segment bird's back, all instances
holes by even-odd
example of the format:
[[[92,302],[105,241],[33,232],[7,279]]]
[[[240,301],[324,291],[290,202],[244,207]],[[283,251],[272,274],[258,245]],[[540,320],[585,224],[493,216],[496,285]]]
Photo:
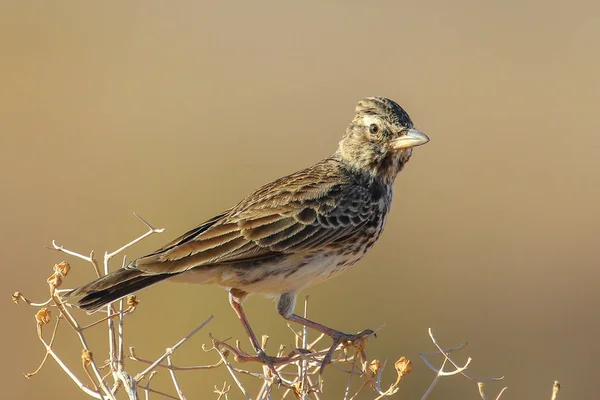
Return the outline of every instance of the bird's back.
[[[206,229],[201,225],[196,236],[185,235],[163,250],[135,261],[132,266],[150,273],[173,271],[184,272],[173,280],[201,283],[213,283],[228,287],[235,287],[250,293],[277,294],[305,287],[312,283],[333,277],[358,261],[370,249],[381,234],[392,199],[392,187],[352,169],[334,156],[313,166],[272,182],[254,191]],[[225,247],[223,251],[218,250],[219,246]]]

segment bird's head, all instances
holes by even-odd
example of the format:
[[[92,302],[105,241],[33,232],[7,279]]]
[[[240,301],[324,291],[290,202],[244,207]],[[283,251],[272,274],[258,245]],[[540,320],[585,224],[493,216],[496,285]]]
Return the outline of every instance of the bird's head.
[[[352,167],[378,177],[386,182],[392,182],[408,160],[412,153],[412,148],[426,143],[430,140],[425,134],[415,129],[409,115],[395,102],[389,99],[381,97],[368,97],[359,102],[355,110],[355,115],[339,145],[337,154]]]

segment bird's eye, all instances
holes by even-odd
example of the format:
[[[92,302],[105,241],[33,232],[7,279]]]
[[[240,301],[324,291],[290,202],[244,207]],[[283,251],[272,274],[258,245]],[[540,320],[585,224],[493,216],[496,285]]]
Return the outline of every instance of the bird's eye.
[[[369,128],[370,133],[372,134],[376,134],[379,130],[379,128],[377,124],[371,124]]]

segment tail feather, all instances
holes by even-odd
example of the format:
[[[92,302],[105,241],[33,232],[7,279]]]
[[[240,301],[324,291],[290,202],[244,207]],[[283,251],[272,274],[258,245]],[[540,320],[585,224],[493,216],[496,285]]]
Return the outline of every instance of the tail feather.
[[[77,301],[77,306],[90,313],[94,312],[111,302],[121,298],[172,276],[174,274],[164,274],[144,275],[142,271],[135,269],[120,269],[87,284],[63,295],[65,297],[71,297],[84,296]]]

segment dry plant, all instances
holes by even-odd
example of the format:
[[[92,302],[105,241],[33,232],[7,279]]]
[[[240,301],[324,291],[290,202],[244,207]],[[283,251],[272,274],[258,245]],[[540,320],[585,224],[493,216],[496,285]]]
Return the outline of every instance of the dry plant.
[[[95,399],[116,399],[124,394],[130,399],[138,399],[142,391],[147,400],[153,395],[174,399],[186,399],[176,374],[182,371],[198,371],[225,367],[234,385],[248,399],[271,399],[276,393],[283,398],[311,399],[333,398],[354,399],[366,389],[374,391],[373,398],[378,400],[387,398],[397,393],[401,382],[412,369],[411,361],[402,356],[394,363],[397,378],[387,388],[383,388],[382,375],[388,361],[368,360],[365,349],[365,343],[341,344],[332,349],[321,344],[323,334],[313,340],[309,340],[306,326],[299,332],[290,327],[294,336],[296,349],[286,355],[283,345],[277,351],[278,363],[272,367],[264,365],[261,372],[251,371],[240,367],[251,356],[243,351],[238,340],[234,345],[210,336],[211,346],[202,345],[203,351],[217,355],[217,360],[214,364],[182,366],[173,363],[172,358],[176,350],[210,322],[214,316],[209,316],[197,327],[168,349],[157,360],[150,360],[137,355],[133,346],[129,348],[129,354],[125,355],[124,344],[125,319],[138,308],[138,300],[133,296],[113,302],[102,311],[106,314],[91,324],[82,325],[76,315],[84,315],[81,311],[61,298],[60,293],[68,290],[60,288],[71,267],[64,261],[54,266],[52,275],[47,279],[50,294],[48,299],[42,302],[33,302],[17,291],[11,296],[15,303],[23,302],[37,309],[35,316],[37,335],[44,348],[45,353],[39,367],[33,372],[23,374],[29,379],[40,371],[49,358],[53,359],[82,392]],[[435,377],[420,399],[427,399],[441,377],[460,375],[477,384],[480,396],[483,400],[492,399],[484,393],[484,382],[499,380],[503,377],[480,379],[470,375],[465,371],[471,362],[470,358],[461,366],[451,357],[451,353],[461,350],[466,342],[457,347],[445,349],[439,344],[430,328],[429,335],[436,350],[419,354],[425,365],[435,373]],[[81,367],[77,370],[68,367],[53,349],[62,320],[73,331],[81,344]],[[148,229],[144,234],[113,252],[104,254],[102,271],[92,251],[88,256],[71,251],[53,242],[51,249],[83,260],[89,263],[98,277],[109,273],[109,262],[117,255],[150,235],[164,231],[155,228],[138,216]],[[85,336],[89,329],[107,329],[109,353],[106,361],[98,362]],[[348,376],[346,388],[329,388],[326,396],[322,371],[323,361],[332,352],[330,364]],[[152,378],[161,370],[169,374],[175,392],[171,394],[151,387]],[[260,391],[253,397],[239,379],[242,375],[253,377],[261,382]],[[215,398],[225,400],[231,396],[232,386],[226,382],[220,387],[215,386]],[[442,357],[441,367],[434,366],[429,358],[437,355]],[[126,360],[132,361],[127,367],[136,366],[140,371],[133,375],[126,369]],[[551,400],[556,400],[560,386],[556,381]],[[266,350],[268,346],[268,336],[262,336],[262,347]],[[304,317],[307,317],[308,297],[305,301]],[[45,326],[52,324],[51,333],[45,332]],[[504,388],[494,398],[499,400],[506,388]],[[445,366],[452,366],[449,371],[444,370]],[[126,266],[124,256],[122,266]]]

